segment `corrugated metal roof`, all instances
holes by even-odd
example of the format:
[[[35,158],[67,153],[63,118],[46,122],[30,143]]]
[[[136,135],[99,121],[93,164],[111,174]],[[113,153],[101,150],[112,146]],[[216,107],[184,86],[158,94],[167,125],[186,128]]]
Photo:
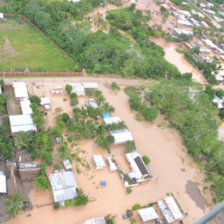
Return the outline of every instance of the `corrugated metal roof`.
[[[114,138],[114,142],[115,144],[124,143],[128,141],[133,141],[133,138],[131,134],[128,130],[129,129],[123,129],[121,130],[111,131],[109,132],[111,136],[112,135]]]
[[[26,99],[21,101],[20,100],[21,111],[22,109],[22,114],[29,115],[33,113],[33,112],[30,106],[31,104],[30,100]]]
[[[103,217],[96,217],[98,218],[93,218],[86,221],[81,224],[106,224],[105,218]]]
[[[46,105],[50,104],[50,100],[49,97],[43,97],[41,98],[40,99],[40,105]]]
[[[28,98],[28,93],[27,88],[25,82],[13,82],[13,85],[16,99],[17,98]]]
[[[92,89],[90,88],[95,89],[99,88],[98,83],[96,82],[85,82],[84,81],[83,86],[86,90],[86,87],[88,89]]]
[[[78,97],[79,96],[85,96],[85,90],[81,83],[76,83],[74,84],[70,84],[72,87],[72,89],[71,93],[76,93]]]
[[[109,118],[104,118],[104,121],[107,125],[110,124],[123,122],[122,121],[120,117],[111,117]]]
[[[93,155],[92,158],[95,165],[96,169],[101,169],[105,167],[106,166],[103,158],[102,155]]]
[[[173,197],[167,197],[164,199],[166,203],[174,218],[176,220],[183,218],[183,216]]]
[[[60,172],[56,172],[52,174],[49,175],[50,185],[51,183],[54,198],[55,202],[60,202],[66,200],[70,200],[76,197],[77,197],[76,188],[77,188],[77,184],[75,179],[74,174],[72,171],[62,171]]]
[[[158,215],[153,207],[151,207],[147,208],[139,209],[138,212],[143,222],[151,221],[152,220],[160,218],[158,216]]]

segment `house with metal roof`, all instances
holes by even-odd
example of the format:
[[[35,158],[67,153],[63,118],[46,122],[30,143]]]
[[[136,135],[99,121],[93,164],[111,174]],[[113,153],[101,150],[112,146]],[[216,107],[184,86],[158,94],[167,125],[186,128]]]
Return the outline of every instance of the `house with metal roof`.
[[[108,117],[110,118],[105,118],[103,119],[106,124],[106,125],[110,125],[116,123],[116,124],[122,122],[121,118],[119,117]]]
[[[110,135],[114,137],[114,144],[122,144],[127,142],[128,141],[133,141],[133,138],[131,134],[128,129],[120,129],[122,130],[109,131]]]
[[[26,99],[20,101],[20,105],[22,113],[22,114],[27,115],[29,115],[33,113],[31,106],[30,108],[31,103],[30,100]]]
[[[77,185],[74,174],[72,171],[66,171],[62,170],[64,171],[55,171],[55,173],[49,175],[49,179],[52,189],[54,200],[56,202],[62,202],[62,203],[66,200],[70,200],[76,197],[77,197],[77,191],[76,193]]]
[[[97,82],[84,82],[83,85],[84,89],[98,89],[99,87]]]
[[[25,99],[29,98],[28,97],[28,93],[27,88],[25,82],[13,82],[13,86],[16,99],[20,100]]]
[[[96,169],[102,169],[106,166],[103,158],[102,155],[93,155],[92,158],[94,164]]]
[[[4,15],[1,11],[0,13],[0,20],[3,20],[4,19]]]
[[[126,157],[130,165],[132,170],[128,175],[130,179],[134,180],[138,183],[145,181],[152,177],[152,175],[148,168],[142,159],[141,155],[136,151],[129,153],[126,154]]]
[[[142,222],[146,222],[155,220],[159,218],[159,217],[154,208],[153,207],[149,207],[147,208],[139,209],[138,212],[141,218]]]
[[[31,115],[25,114],[21,114],[23,115],[10,115],[9,118],[10,125],[11,131],[12,134],[17,133],[22,131],[25,132],[33,131],[37,131],[37,129],[33,122]]]
[[[167,197],[163,200],[161,200],[157,202],[159,208],[163,216],[168,224],[173,223],[182,219],[183,217],[183,215],[180,210],[173,197]]]
[[[76,83],[72,84],[69,84],[72,86],[72,90],[71,93],[76,93],[78,97],[79,96],[85,96],[85,90],[82,84],[80,83]]]
[[[85,221],[86,222],[80,223],[83,224],[106,224],[106,221],[104,217],[95,217],[97,218],[93,218]]]

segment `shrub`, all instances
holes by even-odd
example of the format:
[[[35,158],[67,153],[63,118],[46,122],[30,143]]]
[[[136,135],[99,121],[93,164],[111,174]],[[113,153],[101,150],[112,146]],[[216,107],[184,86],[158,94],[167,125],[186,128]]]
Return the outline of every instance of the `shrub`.
[[[152,121],[156,119],[158,114],[157,115],[157,111],[156,108],[152,107],[142,106],[141,111],[142,114],[147,121]]]
[[[34,185],[40,188],[45,190],[49,189],[50,185],[49,186],[49,182],[46,176],[40,176],[36,178],[34,182]]]
[[[111,87],[113,90],[118,90],[119,92],[120,88],[117,84],[116,82],[112,82]]]
[[[53,208],[56,210],[60,208],[60,204],[57,202],[53,204]]]
[[[30,96],[29,98],[31,103],[34,104],[38,105],[39,106],[41,101],[39,97],[34,95],[35,96]]]
[[[139,209],[141,206],[140,204],[136,204],[132,206],[132,209],[135,210]]]
[[[135,142],[133,141],[127,141],[125,147],[126,154],[127,153],[132,152],[136,150]]]
[[[60,170],[61,168],[62,167],[58,164],[54,164],[54,169],[56,170]]]
[[[86,205],[89,201],[88,197],[85,195],[81,189],[77,189],[77,198],[75,198],[72,200],[72,204],[75,206],[77,206]]]
[[[126,191],[128,194],[132,193],[132,189],[131,188],[127,188]]]
[[[136,223],[136,219],[135,218],[131,218],[131,223]]]
[[[79,104],[77,103],[79,103],[78,98],[76,93],[72,93],[71,95],[70,93],[70,99],[71,101],[70,102],[71,106],[75,106]]]
[[[68,84],[67,84],[65,88],[66,92],[70,95],[72,90],[72,86]]]
[[[148,156],[144,155],[142,158],[145,164],[148,165],[149,165],[150,161],[150,158]]]
[[[70,201],[68,200],[64,201],[65,208],[66,206],[67,208],[70,204]]]

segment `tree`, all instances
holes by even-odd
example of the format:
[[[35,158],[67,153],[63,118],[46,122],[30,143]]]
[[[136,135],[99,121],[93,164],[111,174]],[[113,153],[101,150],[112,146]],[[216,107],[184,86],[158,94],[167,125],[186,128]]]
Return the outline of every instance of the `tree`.
[[[70,97],[71,103],[70,101],[71,106],[75,106],[79,104],[77,103],[79,103],[78,98],[76,93],[72,93],[71,92]]]
[[[30,132],[20,132],[16,134],[15,139],[15,143],[17,148],[20,149],[24,149],[22,148],[28,149],[32,144],[32,133]]]
[[[113,90],[118,90],[119,92],[120,88],[117,84],[116,82],[112,82],[111,87]]]
[[[5,200],[5,209],[8,214],[13,217],[17,215],[22,209],[24,205],[24,202],[25,200],[23,196],[17,193],[13,194],[12,194],[11,198]]]
[[[142,114],[147,121],[152,121],[156,119],[158,114],[157,115],[157,111],[156,108],[152,107],[142,106],[141,111]]]
[[[165,14],[167,11],[167,9],[163,6],[161,6],[160,9],[161,14]]]
[[[65,88],[66,92],[70,95],[72,91],[72,89],[73,89],[71,85],[67,84]]]
[[[34,95],[29,97],[31,103],[34,104],[35,104],[39,106],[41,101],[39,97]]]
[[[127,141],[126,144],[125,149],[126,153],[132,152],[136,150],[135,142],[133,141]]]
[[[78,206],[85,205],[89,202],[88,196],[85,195],[81,189],[77,189],[77,198],[72,199],[72,203],[74,206]]]
[[[142,158],[142,159],[146,165],[149,165],[150,161],[150,158],[148,156],[144,155]]]
[[[48,180],[46,176],[41,176],[37,177],[34,181],[34,185],[42,189],[46,190],[50,188],[50,185]]]

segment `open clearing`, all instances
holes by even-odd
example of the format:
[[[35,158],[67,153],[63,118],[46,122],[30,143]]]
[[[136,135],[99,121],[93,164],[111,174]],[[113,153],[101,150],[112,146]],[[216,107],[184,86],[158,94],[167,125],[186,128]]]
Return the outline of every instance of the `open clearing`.
[[[24,71],[25,69],[31,71],[46,71],[51,72],[74,71],[79,71],[79,67],[65,55],[61,52],[41,34],[37,31],[30,25],[20,18],[15,18],[7,17],[7,20],[0,21],[0,71],[9,71],[12,69],[16,71]]]
[[[133,188],[132,194],[127,194],[122,182],[118,174],[110,172],[108,167],[102,170],[95,170],[91,160],[92,154],[102,154],[105,158],[108,154],[107,151],[97,147],[92,140],[84,140],[80,142],[80,148],[84,150],[82,158],[88,161],[91,167],[91,171],[83,170],[80,175],[76,171],[77,162],[72,163],[78,185],[93,200],[85,206],[62,208],[56,211],[52,207],[53,198],[51,191],[45,191],[34,188],[31,193],[31,200],[34,207],[32,211],[22,212],[14,219],[9,222],[11,224],[45,223],[54,224],[59,224],[63,223],[70,224],[79,223],[91,217],[104,216],[109,214],[116,215],[117,224],[129,223],[129,221],[122,219],[122,215],[136,203],[143,205],[156,201],[165,197],[167,193],[172,192],[187,215],[184,219],[184,224],[191,224],[208,211],[211,204],[211,197],[208,193],[205,195],[202,190],[204,186],[203,181],[204,176],[186,153],[186,148],[181,144],[181,139],[176,131],[170,128],[161,115],[157,119],[153,124],[144,121],[140,122],[135,120],[134,114],[130,111],[126,94],[122,91],[115,93],[108,88],[108,84],[115,80],[111,78],[96,79],[103,93],[109,103],[116,108],[113,116],[119,116],[124,120],[131,132],[136,143],[137,150],[140,154],[149,156],[151,160],[149,167],[154,177],[149,181]],[[65,113],[72,114],[72,108],[69,103],[68,95],[55,96],[51,95],[50,91],[51,87],[58,86],[64,86],[68,83],[79,82],[94,80],[94,78],[82,77],[78,78],[56,78],[52,80],[49,78],[25,78],[30,95],[35,94],[39,96],[49,96],[51,103],[51,109],[46,118],[48,127],[55,125],[55,109],[60,106]],[[111,151],[122,170],[127,173],[130,169],[125,158],[125,145],[120,145],[111,147]],[[101,180],[106,180],[107,186],[103,188],[99,186]],[[86,101],[88,97],[79,97],[80,105]],[[15,79],[6,79],[6,84],[11,83]]]

